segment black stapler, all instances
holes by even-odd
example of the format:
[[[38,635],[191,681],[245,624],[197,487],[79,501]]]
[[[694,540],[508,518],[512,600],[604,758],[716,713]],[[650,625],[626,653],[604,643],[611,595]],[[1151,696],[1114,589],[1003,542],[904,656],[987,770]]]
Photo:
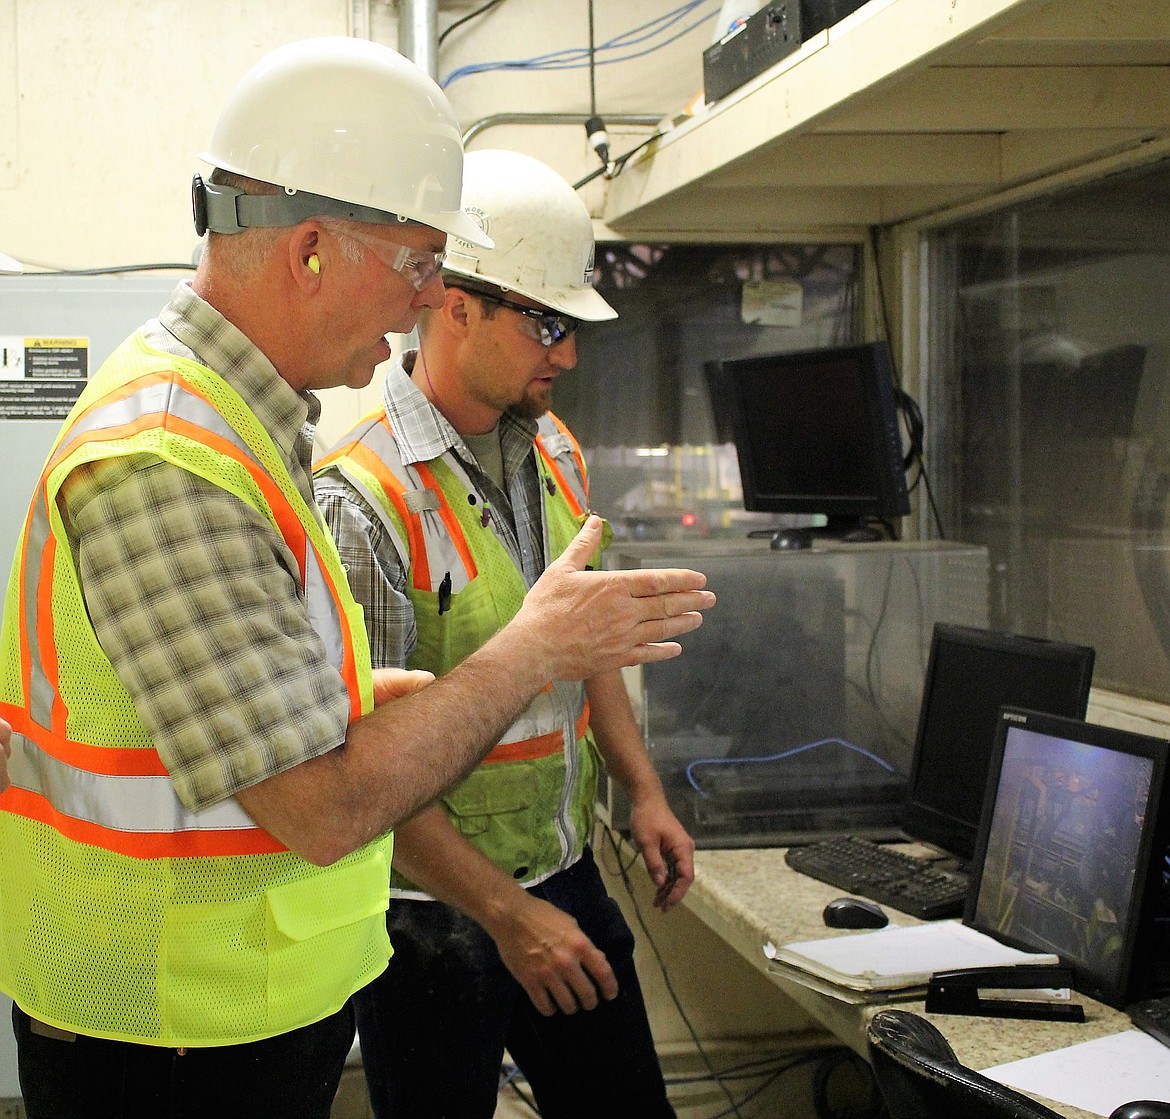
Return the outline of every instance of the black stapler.
[[[985,993],[1009,990],[1026,990],[1043,991],[1073,987],[1072,969],[1063,965],[1026,964],[1000,967],[969,968],[935,973],[929,981],[925,1001],[925,1011],[936,1013],[1076,1022],[1085,1021],[1083,1006],[1065,1001],[1049,999],[1005,998]]]

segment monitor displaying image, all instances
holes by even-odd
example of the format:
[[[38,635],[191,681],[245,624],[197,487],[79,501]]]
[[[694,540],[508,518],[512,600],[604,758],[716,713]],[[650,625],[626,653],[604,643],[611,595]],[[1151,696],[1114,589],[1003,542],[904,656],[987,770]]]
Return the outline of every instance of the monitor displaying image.
[[[1055,953],[1074,971],[1077,990],[1118,1008],[1139,995],[1146,969],[1165,847],[1165,828],[1158,818],[1169,744],[1164,740],[1069,719],[1009,708],[1001,711],[965,922],[1016,947]]]

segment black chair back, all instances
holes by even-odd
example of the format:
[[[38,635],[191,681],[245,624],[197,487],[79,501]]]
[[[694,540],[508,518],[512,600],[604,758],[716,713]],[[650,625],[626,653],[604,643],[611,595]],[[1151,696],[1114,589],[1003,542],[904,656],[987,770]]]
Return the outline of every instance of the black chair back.
[[[877,1012],[868,1026],[867,1037],[870,1059],[880,1091],[892,1119],[1060,1119],[1059,1114],[1026,1096],[961,1064],[944,1036],[927,1019],[906,1011],[890,1009]]]

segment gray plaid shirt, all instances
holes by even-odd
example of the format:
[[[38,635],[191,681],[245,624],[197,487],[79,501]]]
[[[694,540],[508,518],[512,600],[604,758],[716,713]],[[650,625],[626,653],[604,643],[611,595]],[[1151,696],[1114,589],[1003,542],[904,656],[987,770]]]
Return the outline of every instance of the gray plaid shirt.
[[[185,805],[196,810],[210,806],[251,785],[330,750],[344,742],[348,720],[348,696],[307,616],[295,560],[266,518],[229,493],[148,453],[92,464],[69,475],[60,499],[93,628],[150,733]],[[313,394],[295,392],[248,339],[183,282],[159,317],[142,327],[147,340],[155,349],[198,361],[222,375],[267,429],[302,494],[312,504],[310,465],[312,429],[320,410]]]
[[[482,471],[465,443],[410,379],[417,351],[409,351],[386,377],[382,399],[403,460],[408,463],[428,462],[453,450],[495,512],[490,524],[531,587],[544,568],[542,490],[534,456],[537,425],[505,413],[499,422],[506,494]],[[336,540],[354,596],[363,604],[374,667],[402,667],[415,646],[416,634],[412,605],[406,595],[406,575],[397,551],[370,506],[336,471],[326,471],[315,480],[317,499]]]

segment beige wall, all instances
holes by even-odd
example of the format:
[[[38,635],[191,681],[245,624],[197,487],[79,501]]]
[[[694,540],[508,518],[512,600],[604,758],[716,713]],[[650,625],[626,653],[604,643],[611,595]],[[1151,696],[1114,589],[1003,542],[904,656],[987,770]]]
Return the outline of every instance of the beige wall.
[[[197,244],[190,220],[189,185],[192,174],[205,169],[196,154],[210,136],[222,99],[242,72],[266,51],[286,41],[316,35],[357,33],[396,46],[399,6],[386,0],[283,0],[278,4],[252,4],[231,0],[0,0],[0,249],[29,263],[56,268],[86,268],[191,261]],[[587,0],[511,0],[453,33],[439,55],[439,78],[465,64],[527,57],[588,45]],[[701,88],[701,54],[715,26],[713,16],[678,42],[638,60],[597,68],[596,103],[602,112],[673,113]],[[463,128],[498,113],[587,112],[591,102],[587,69],[533,73],[505,72],[471,76],[454,83],[448,93]],[[574,183],[598,165],[580,126],[507,126],[484,130],[469,146],[513,148],[542,158]],[[681,0],[595,0],[595,41],[600,43],[675,8]],[[329,441],[377,399],[376,387],[357,394],[342,389],[326,394],[321,439]],[[614,127],[611,144],[615,156],[633,147],[647,132]],[[439,31],[481,4],[441,2]],[[581,195],[596,213],[605,184],[600,178]],[[670,35],[696,21],[693,15],[672,28]],[[697,13],[716,11],[712,1]]]

